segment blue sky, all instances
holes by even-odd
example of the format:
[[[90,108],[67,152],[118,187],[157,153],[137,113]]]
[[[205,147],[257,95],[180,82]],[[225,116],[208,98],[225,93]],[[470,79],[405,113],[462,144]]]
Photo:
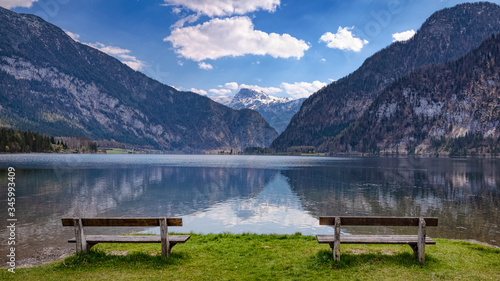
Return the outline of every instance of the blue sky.
[[[365,0],[338,1],[332,0],[111,0],[0,0],[0,5],[16,12],[35,14],[60,27],[75,39],[108,53],[135,69],[161,82],[183,91],[192,91],[215,97],[234,95],[242,87],[257,89],[272,95],[294,98],[307,97],[321,87],[343,77],[357,69],[365,59],[394,41],[409,38],[433,12],[468,1],[442,0],[389,0],[385,1]],[[500,4],[500,1],[489,1]]]

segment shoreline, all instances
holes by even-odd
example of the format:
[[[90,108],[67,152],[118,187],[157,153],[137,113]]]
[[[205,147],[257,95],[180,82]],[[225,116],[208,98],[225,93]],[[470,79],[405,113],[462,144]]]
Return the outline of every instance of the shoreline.
[[[485,155],[450,156],[445,154],[441,154],[438,156],[431,154],[380,154],[376,155],[365,153],[337,153],[333,154],[317,153],[313,153],[309,154],[305,153],[294,153],[288,154],[284,153],[266,154],[251,154],[235,153],[231,154],[227,153],[224,154],[220,153],[188,153],[176,152],[162,151],[147,153],[149,152],[143,153],[135,151],[134,153],[107,153],[103,152],[91,153],[81,153],[59,152],[40,152],[16,153],[0,152],[0,157],[3,155],[40,155],[45,154],[56,155],[170,155],[215,156],[283,156],[308,157],[340,158],[376,158],[385,159],[389,158],[406,159],[406,158],[423,159],[433,158],[440,159],[486,159],[495,160],[500,159],[500,155],[491,156]]]

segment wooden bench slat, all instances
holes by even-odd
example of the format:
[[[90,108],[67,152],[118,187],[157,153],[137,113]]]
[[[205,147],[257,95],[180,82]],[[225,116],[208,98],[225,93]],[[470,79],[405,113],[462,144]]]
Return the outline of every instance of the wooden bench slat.
[[[340,216],[342,226],[350,225],[353,226],[355,225],[360,226],[419,226],[419,217],[346,217]],[[336,216],[324,216],[319,218],[319,225],[335,225],[335,220]],[[438,226],[438,218],[432,217],[428,217],[424,218],[427,226]]]
[[[157,235],[86,235],[86,239],[87,243],[95,244],[100,243],[161,243],[161,237]],[[190,239],[190,235],[170,235],[168,236],[170,243],[184,243]],[[76,239],[74,238],[68,240],[69,243],[76,243]]]
[[[124,226],[137,227],[151,227],[160,226],[159,220],[163,218],[81,218],[84,227],[93,226],[99,226],[120,227]],[[182,218],[167,218],[167,226],[182,226]],[[62,226],[74,226],[74,222],[75,218],[62,218]]]
[[[340,235],[340,242],[343,244],[416,244],[418,241],[418,235]],[[318,243],[329,244],[334,242],[334,235],[318,235],[316,236]],[[437,243],[430,238],[425,236],[425,244],[435,244]]]

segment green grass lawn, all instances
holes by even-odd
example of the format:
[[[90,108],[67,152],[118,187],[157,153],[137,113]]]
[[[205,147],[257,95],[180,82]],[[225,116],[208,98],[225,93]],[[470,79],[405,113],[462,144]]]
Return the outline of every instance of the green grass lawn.
[[[125,149],[117,148],[113,148],[115,149],[110,149],[106,150],[106,154],[123,154],[134,153],[132,152],[134,151]]]
[[[427,245],[426,250],[426,261],[423,266],[417,262],[410,247],[406,245],[341,245],[341,263],[334,263],[329,245],[318,244],[313,236],[289,235],[220,234],[214,235],[194,235],[184,244],[179,244],[174,247],[170,258],[162,258],[160,244],[99,244],[93,248],[91,254],[85,256],[75,255],[64,260],[30,268],[17,269],[15,275],[2,268],[0,272],[0,280],[239,280],[329,280],[333,279],[352,280],[500,280],[500,249],[466,242],[441,239],[435,239],[438,245]],[[105,254],[112,252],[128,251],[126,255]]]

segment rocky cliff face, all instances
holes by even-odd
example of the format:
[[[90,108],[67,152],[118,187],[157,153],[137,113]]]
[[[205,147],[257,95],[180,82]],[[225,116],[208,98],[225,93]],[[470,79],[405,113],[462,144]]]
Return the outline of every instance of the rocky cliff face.
[[[452,153],[461,150],[484,148],[483,153],[487,153],[499,146],[500,126],[500,34],[488,39],[477,49],[459,59],[443,64],[424,67],[410,73],[387,87],[373,102],[361,117],[333,141],[324,147],[332,151],[344,151],[377,152],[381,151],[417,153],[448,152]],[[467,143],[469,139],[473,141],[469,146]],[[460,138],[462,143],[456,143]]]
[[[189,92],[180,92],[131,69],[119,61],[93,48],[74,41],[59,28],[35,16],[19,14],[0,8],[0,120],[3,126],[9,126],[56,136],[86,136],[93,139],[113,139],[119,142],[142,145],[150,145],[162,149],[176,151],[197,151],[223,149],[241,150],[250,146],[267,146],[278,135],[258,113],[250,110],[236,111],[212,101],[208,98]]]
[[[228,105],[230,107],[234,109],[251,109],[259,112],[266,121],[280,134],[286,128],[294,114],[298,112],[302,104],[305,99],[292,100],[288,98],[270,96],[263,92],[243,88],[237,93]]]
[[[350,75],[333,83],[309,97],[304,103],[300,110],[292,119],[289,126],[273,143],[271,147],[281,151],[291,146],[311,145],[319,147],[323,147],[364,113],[373,101],[384,88],[401,77],[418,68],[427,65],[442,63],[464,55],[480,45],[483,40],[500,31],[500,6],[490,3],[482,3],[463,4],[436,12],[425,22],[413,38],[407,41],[394,43],[367,59],[361,67]]]

